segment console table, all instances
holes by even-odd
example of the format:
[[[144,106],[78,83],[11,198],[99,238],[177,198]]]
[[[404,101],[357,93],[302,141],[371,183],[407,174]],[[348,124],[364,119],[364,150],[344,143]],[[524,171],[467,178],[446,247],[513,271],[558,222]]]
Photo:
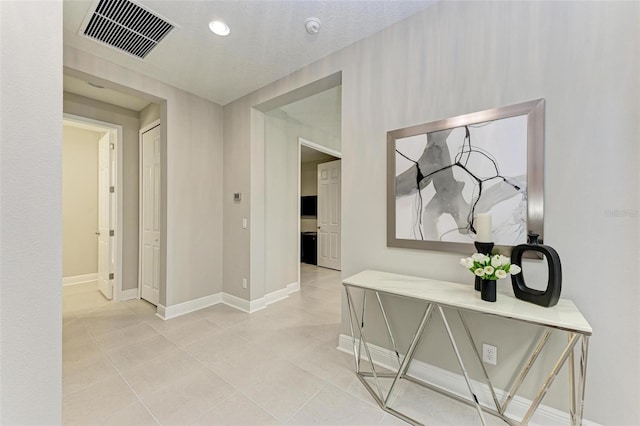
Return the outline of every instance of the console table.
[[[482,422],[486,424],[483,411],[499,417],[509,424],[528,424],[561,368],[568,363],[570,387],[570,420],[572,425],[580,425],[582,421],[589,336],[593,333],[592,328],[571,300],[560,299],[557,305],[547,308],[525,302],[503,293],[499,293],[497,302],[484,302],[471,285],[447,282],[370,270],[366,270],[343,280],[346,292],[357,376],[382,409],[411,424],[420,425],[418,421],[388,406],[391,394],[401,378],[405,379],[453,397],[475,407]],[[524,363],[503,402],[499,401],[464,316],[468,312],[490,315],[512,321],[534,324],[543,328],[544,332]],[[440,316],[470,393],[470,398],[463,398],[410,376],[408,370],[422,335],[434,312]],[[553,330],[565,332],[567,336],[567,344],[544,380],[526,413],[520,422],[508,417],[505,412],[537,358],[544,349]],[[365,310],[368,295],[372,292],[383,317],[399,366],[394,373],[376,372],[374,364],[370,363],[371,371],[361,371],[360,359],[365,356],[371,360],[365,332]],[[381,295],[417,300],[424,303],[424,312],[415,326],[416,330],[404,355],[401,355],[390,326],[390,319],[385,310]],[[491,393],[495,407],[489,407],[480,403],[464,364],[455,336],[447,316],[456,312],[462,323],[467,338],[483,371],[484,379]],[[356,289],[362,290],[362,309],[360,315],[354,302]],[[393,380],[389,392],[383,392],[379,378],[389,378]],[[576,348],[579,353],[579,363],[576,376],[574,354]],[[366,377],[372,378],[376,389],[367,381]]]

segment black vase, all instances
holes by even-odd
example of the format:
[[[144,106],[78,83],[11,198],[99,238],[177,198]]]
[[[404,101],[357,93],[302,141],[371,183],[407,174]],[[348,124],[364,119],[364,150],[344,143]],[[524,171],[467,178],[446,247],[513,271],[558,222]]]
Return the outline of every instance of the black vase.
[[[494,246],[494,242],[479,242],[475,241],[474,244],[476,248],[478,253],[487,255],[491,255],[491,252]],[[476,291],[481,291],[481,286],[482,278],[477,276],[476,275],[475,280],[474,287]]]
[[[511,276],[512,285],[515,297],[522,300],[542,306],[549,307],[556,305],[560,297],[562,277],[561,263],[558,253],[552,247],[538,243],[538,234],[532,233],[528,233],[528,244],[522,244],[514,247],[511,256],[511,263],[520,266],[522,265],[522,257],[525,252],[531,251],[543,254],[547,260],[548,270],[548,282],[545,290],[540,290],[529,288],[524,279],[524,271]]]
[[[496,302],[496,294],[497,290],[496,285],[496,280],[489,280],[481,279],[481,299],[490,302]]]

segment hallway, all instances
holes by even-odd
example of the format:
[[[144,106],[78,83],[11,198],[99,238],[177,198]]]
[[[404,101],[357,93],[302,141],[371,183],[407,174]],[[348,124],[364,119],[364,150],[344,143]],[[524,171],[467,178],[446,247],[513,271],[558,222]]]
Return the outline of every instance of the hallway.
[[[167,321],[155,317],[155,308],[141,299],[118,303],[106,301],[97,291],[95,282],[64,287],[63,308],[63,424],[92,425],[183,425],[187,424],[218,425],[318,424],[323,425],[400,425],[405,423],[379,409],[354,374],[352,357],[336,349],[340,327],[341,291],[340,272],[301,264],[301,291],[250,315],[221,304]],[[429,392],[427,398],[423,392],[405,400],[411,406],[402,408],[421,413],[432,424],[479,424],[473,409]]]

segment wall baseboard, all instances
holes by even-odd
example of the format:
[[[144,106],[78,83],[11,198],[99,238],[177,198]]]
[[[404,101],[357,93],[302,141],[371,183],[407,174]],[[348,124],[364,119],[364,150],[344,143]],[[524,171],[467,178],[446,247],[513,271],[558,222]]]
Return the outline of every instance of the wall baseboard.
[[[134,288],[134,289],[123,290],[121,296],[121,301],[136,299],[138,298],[138,288]]]
[[[288,295],[294,292],[299,291],[300,287],[299,282],[289,283],[285,288],[266,294],[263,298],[265,302],[265,305],[268,305],[284,299],[288,297]]]
[[[299,282],[293,282],[295,283],[288,284],[287,287],[289,291],[289,294],[299,291],[301,287]]]
[[[168,306],[158,305],[156,315],[165,320],[171,319],[180,316],[202,309],[209,307],[222,302],[223,293],[217,293],[212,295],[206,296],[200,298],[174,305]]]
[[[63,277],[62,284],[63,286],[80,284],[88,282],[95,281],[99,278],[97,273],[90,273],[92,274],[77,275],[75,276]]]
[[[266,304],[264,298],[258,299],[254,301],[249,301],[227,293],[223,293],[222,302],[227,305],[247,313],[252,313],[266,308]]]
[[[437,387],[467,399],[469,398],[469,391],[463,376],[418,360],[413,360],[408,371],[409,375]],[[529,424],[533,425],[558,426],[570,424],[570,417],[569,413],[547,406],[540,405]],[[398,362],[394,352],[376,345],[368,344],[369,350],[375,364],[395,371],[398,367]],[[507,415],[517,421],[521,421],[528,409],[532,401],[516,395],[507,409]],[[482,406],[494,407],[492,396],[487,385],[472,379],[472,385]],[[339,338],[338,350],[348,353],[353,355],[353,338],[342,333]],[[495,388],[496,394],[500,401],[504,400],[508,392]],[[584,419],[582,425],[593,426],[600,426],[597,423]],[[366,360],[366,352],[362,351],[362,358]],[[356,338],[356,343],[360,342]]]
[[[175,305],[169,306],[158,305],[156,315],[165,320],[173,318],[215,305],[219,303],[223,303],[234,308],[248,313],[252,313],[266,308],[268,305],[287,298],[289,294],[300,290],[300,284],[297,282],[288,284],[285,288],[267,294],[263,297],[253,301],[249,301],[227,293],[222,292],[190,301]],[[123,300],[133,299],[137,297],[137,288],[131,290],[123,291]]]
[[[228,305],[244,312],[251,313],[261,310],[267,307],[268,305],[284,299],[288,297],[288,295],[299,290],[301,285],[297,282],[288,284],[285,288],[267,294],[261,298],[251,301],[246,300],[226,293],[223,293],[222,303]]]

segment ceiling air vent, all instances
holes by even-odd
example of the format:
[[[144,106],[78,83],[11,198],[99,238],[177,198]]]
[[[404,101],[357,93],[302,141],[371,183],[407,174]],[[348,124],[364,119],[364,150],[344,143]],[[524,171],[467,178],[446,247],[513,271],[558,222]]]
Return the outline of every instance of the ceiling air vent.
[[[92,38],[136,57],[142,59],[174,28],[174,25],[129,0],[100,0],[82,35]]]

